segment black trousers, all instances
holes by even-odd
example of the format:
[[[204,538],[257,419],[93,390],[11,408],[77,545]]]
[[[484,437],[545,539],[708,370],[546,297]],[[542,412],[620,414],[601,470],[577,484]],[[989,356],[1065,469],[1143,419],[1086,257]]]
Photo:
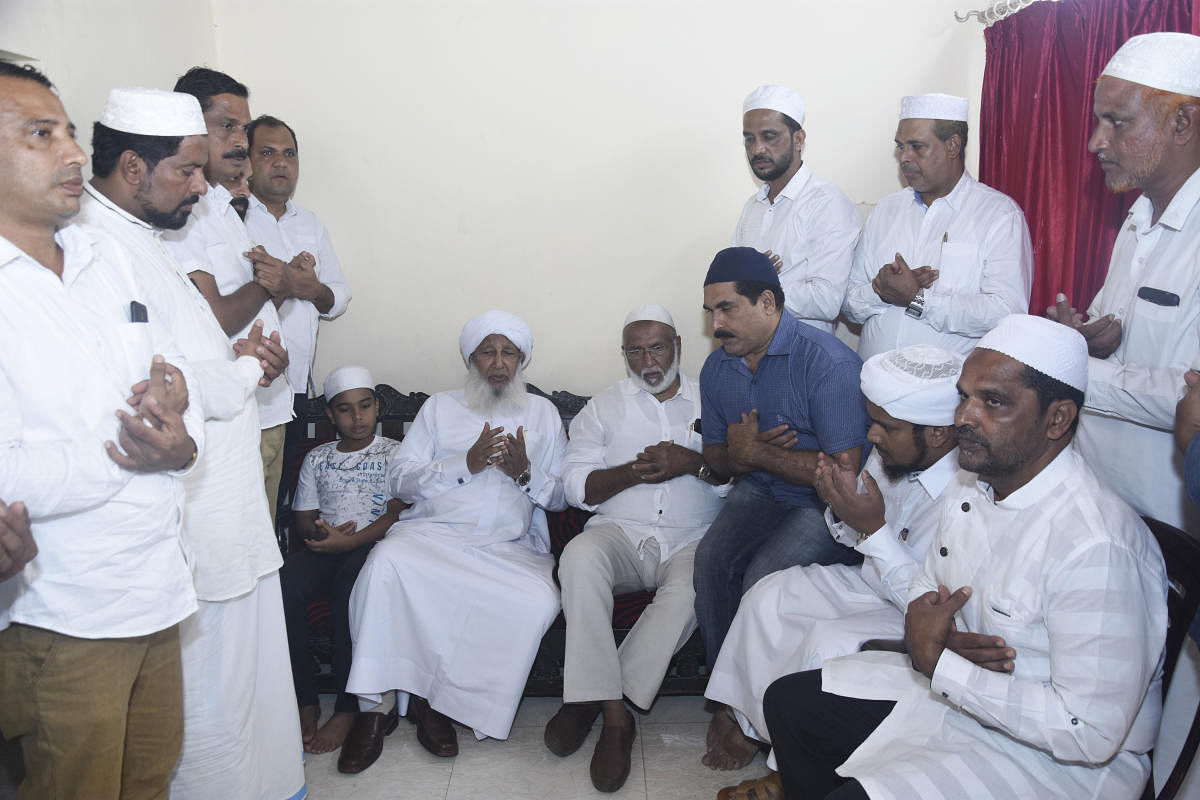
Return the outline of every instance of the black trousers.
[[[318,700],[308,639],[307,605],[316,598],[328,594],[332,619],[333,667],[338,689],[335,711],[358,711],[357,697],[346,693],[345,689],[352,661],[352,647],[348,615],[349,598],[356,579],[371,549],[369,544],[344,553],[324,554],[302,549],[288,556],[280,570],[280,576],[293,679],[298,703],[302,705],[316,705]]]
[[[826,693],[821,690],[821,670],[813,670],[788,675],[771,683],[764,696],[764,714],[774,750],[785,795],[789,800],[860,800],[868,797],[859,782],[840,777],[835,770],[874,730],[892,710],[895,702],[858,699]]]

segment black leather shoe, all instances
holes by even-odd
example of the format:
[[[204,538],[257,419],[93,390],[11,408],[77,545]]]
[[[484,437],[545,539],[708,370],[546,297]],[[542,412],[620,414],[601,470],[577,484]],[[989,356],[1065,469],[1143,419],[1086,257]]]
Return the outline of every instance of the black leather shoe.
[[[636,725],[630,714],[626,726],[605,726],[602,730],[596,745],[590,765],[590,775],[594,787],[601,792],[615,792],[623,786],[630,772],[632,745],[636,736]]]
[[[420,744],[432,755],[440,757],[452,757],[457,755],[459,751],[456,732],[450,719],[444,715],[431,708],[425,699],[411,694],[409,703],[408,716],[417,726],[417,737]]]
[[[601,705],[597,702],[564,703],[547,724],[544,731],[544,742],[551,752],[561,757],[568,756],[578,750],[589,734],[597,717],[601,712]]]
[[[359,712],[353,726],[342,746],[338,761],[338,772],[353,774],[363,771],[376,761],[382,752],[383,738],[395,730],[399,722],[398,710],[394,707],[388,713],[372,712]]]

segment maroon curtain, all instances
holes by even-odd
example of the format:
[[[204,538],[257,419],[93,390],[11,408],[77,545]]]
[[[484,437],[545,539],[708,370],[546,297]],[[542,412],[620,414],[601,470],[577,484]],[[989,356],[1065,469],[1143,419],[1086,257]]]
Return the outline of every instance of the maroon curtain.
[[[1105,189],[1103,174],[1085,147],[1093,125],[1092,100],[1094,84],[1106,62],[1124,41],[1133,35],[1159,31],[1200,32],[1200,0],[1063,0],[1059,2],[1039,2],[985,29],[986,59],[981,105],[980,180],[1013,197],[1025,212],[1033,242],[1035,270],[1030,311],[1040,315],[1061,290],[1080,311],[1088,305],[1103,282],[1114,239],[1136,192],[1116,196]]]

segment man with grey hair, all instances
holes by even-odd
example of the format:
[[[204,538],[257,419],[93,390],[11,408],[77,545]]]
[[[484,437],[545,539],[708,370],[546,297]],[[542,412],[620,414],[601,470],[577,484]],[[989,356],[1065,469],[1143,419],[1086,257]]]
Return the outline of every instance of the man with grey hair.
[[[1139,512],[1200,535],[1200,516],[1185,497],[1182,460],[1173,445],[1174,416],[1187,372],[1200,366],[1200,199],[1200,37],[1182,33],[1154,33],[1130,38],[1108,62],[1094,89],[1095,126],[1087,148],[1096,155],[1110,191],[1141,190],[1116,238],[1105,282],[1087,309],[1089,321],[1085,323],[1065,295],[1046,314],[1079,330],[1089,343],[1089,393],[1080,419],[1079,446],[1102,478]]]
[[[346,691],[359,695],[361,712],[343,747],[338,769],[356,773],[368,767],[381,753],[382,739],[397,723],[390,690],[399,690],[418,727],[418,741],[435,756],[454,756],[459,751],[451,717],[474,729],[477,735],[506,739],[535,654],[559,607],[544,511],[565,509],[561,473],[566,441],[559,413],[551,402],[527,393],[522,372],[532,353],[533,335],[525,321],[504,311],[489,311],[467,322],[459,341],[468,376],[463,389],[437,393],[424,402],[412,426],[390,458],[388,480],[391,494],[410,505],[366,559],[350,597],[350,622],[355,649]]]
[[[833,538],[863,553],[863,565],[796,566],[763,577],[744,597],[712,671],[705,695],[731,708],[746,738],[770,741],[763,712],[763,695],[771,682],[793,671],[818,668],[826,659],[856,652],[867,639],[901,638],[910,581],[917,572],[940,516],[940,497],[952,487],[958,467],[953,421],[959,398],[956,383],[963,360],[956,354],[924,344],[872,356],[862,367],[861,386],[872,423],[867,436],[874,448],[860,474],[844,459],[820,454],[816,487],[828,504],[824,519]],[[745,793],[754,788],[760,797],[770,797],[771,788],[781,794],[777,772],[763,778],[744,782],[729,790]]]
[[[754,176],[764,184],[745,202],[731,245],[752,247],[769,255],[779,275],[787,311],[801,321],[830,333],[840,312],[862,224],[858,210],[837,186],[817,175],[803,162],[805,102],[799,94],[785,86],[763,85],[748,94],[743,103],[743,139],[747,159]]]
[[[961,399],[955,415],[961,472],[942,502],[942,513],[919,572],[912,582],[904,625],[907,653],[865,651],[826,661],[821,668],[783,677],[769,687],[762,702],[786,794],[790,800],[825,797],[912,800],[983,798],[1138,797],[1145,784],[1161,711],[1161,682],[1167,621],[1165,568],[1156,542],[1138,515],[1099,480],[1072,442],[1088,379],[1087,344],[1077,332],[1046,319],[1022,314],[1004,317],[965,361],[958,385]],[[958,633],[983,634],[964,644]]]
[[[692,569],[696,545],[720,508],[719,484],[700,451],[701,396],[698,382],[680,373],[681,342],[669,311],[659,305],[643,305],[626,316],[621,343],[628,377],[591,399],[572,422],[563,477],[568,503],[595,512],[581,533],[568,543],[560,560],[559,577],[567,626],[563,705],[546,726],[544,738],[548,749],[562,757],[578,750],[601,712],[605,720],[590,765],[592,783],[599,791],[616,792],[628,777],[635,724],[621,697],[646,710],[653,703],[673,653],[687,641],[696,626]],[[618,648],[611,636],[613,593],[652,590],[656,595]]]
[[[858,354],[865,360],[876,354],[915,343],[931,344],[966,356],[978,340],[1006,314],[1027,312],[1033,271],[1031,242],[1024,214],[1011,198],[975,180],[965,169],[968,100],[940,93],[904,97],[895,138],[896,158],[908,187],[881,199],[868,220],[856,252],[843,309],[847,318],[863,325]]]

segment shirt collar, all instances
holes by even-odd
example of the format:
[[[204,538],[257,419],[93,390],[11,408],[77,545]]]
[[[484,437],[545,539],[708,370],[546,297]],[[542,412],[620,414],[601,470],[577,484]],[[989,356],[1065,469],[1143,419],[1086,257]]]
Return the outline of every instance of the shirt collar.
[[[811,178],[812,174],[807,164],[803,162],[797,171],[776,197],[776,203],[781,198],[792,200],[799,196],[804,188]],[[770,188],[769,183],[764,183],[760,188],[756,198],[759,202],[770,203],[767,197]]]
[[[232,198],[232,196],[228,189],[220,182],[214,185],[210,183],[208,191],[205,196],[213,203],[220,205],[227,205]]]
[[[1188,218],[1200,201],[1200,169],[1197,169],[1178,190],[1159,219],[1158,224],[1176,231],[1182,230]],[[1153,207],[1149,198],[1143,194],[1134,203],[1129,212],[1130,219],[1140,231],[1152,228],[1151,222]]]
[[[64,252],[64,261],[62,281],[65,285],[71,283],[78,274],[94,260],[97,242],[86,227],[76,223],[67,225],[56,232],[54,238]],[[13,243],[0,235],[0,270],[24,258],[32,265],[45,268]]]
[[[958,471],[958,449],[954,448],[931,466],[916,474],[916,478],[931,500],[936,500],[942,493]]]
[[[258,210],[270,216],[274,219],[274,216],[270,209],[252,193],[249,196],[250,208]],[[297,210],[290,198],[285,204],[285,208],[284,217],[295,215]]]
[[[962,207],[976,182],[965,168],[962,174],[952,190],[946,196],[936,199],[932,205],[942,203],[948,206],[954,211]],[[923,206],[923,201],[919,193],[913,190],[913,196],[914,202]]]
[[[619,383],[620,390],[625,396],[635,397],[643,394],[658,402],[656,398],[652,394],[637,386],[628,376]],[[679,373],[680,386],[675,395],[663,402],[672,402],[678,398],[682,398],[689,401],[693,400],[692,390],[688,379],[681,369]]]
[[[84,191],[95,201],[116,214],[122,219],[159,236],[162,232],[150,224],[133,216],[117,205],[89,182],[85,182]]]
[[[1075,458],[1074,445],[1070,442],[1056,458],[1025,484],[1002,500],[994,502],[998,507],[1018,511],[1035,505],[1045,500],[1061,483],[1071,469]],[[993,496],[989,485],[987,491],[989,498]],[[981,489],[984,485],[980,481]]]

